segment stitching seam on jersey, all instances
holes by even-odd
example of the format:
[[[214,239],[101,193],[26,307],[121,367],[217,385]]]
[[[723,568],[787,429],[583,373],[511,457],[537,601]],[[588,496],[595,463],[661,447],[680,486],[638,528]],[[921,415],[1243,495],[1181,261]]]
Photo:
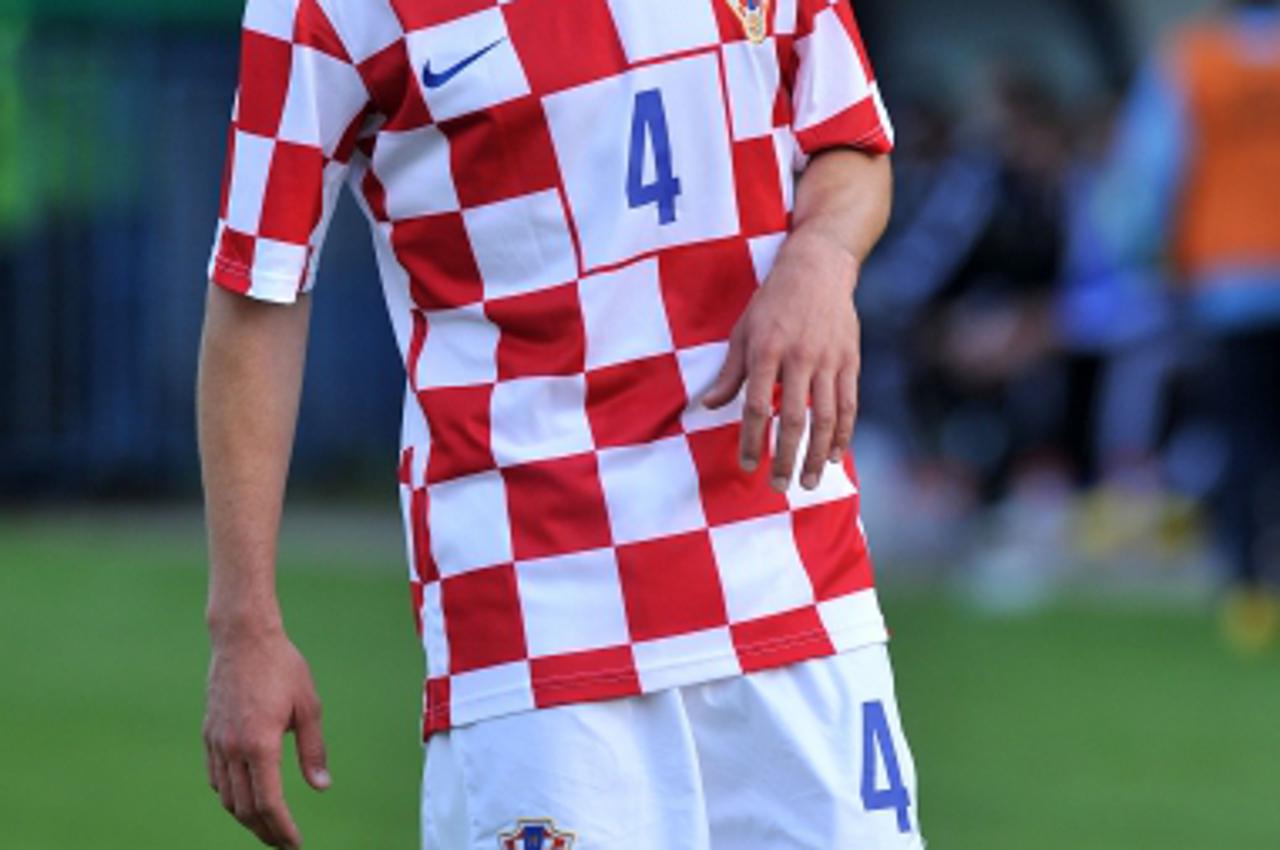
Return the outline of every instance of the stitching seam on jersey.
[[[240,274],[252,275],[282,282],[294,282],[300,274],[292,274],[276,272],[261,269],[251,264],[247,264],[217,254],[214,259],[215,267]]]

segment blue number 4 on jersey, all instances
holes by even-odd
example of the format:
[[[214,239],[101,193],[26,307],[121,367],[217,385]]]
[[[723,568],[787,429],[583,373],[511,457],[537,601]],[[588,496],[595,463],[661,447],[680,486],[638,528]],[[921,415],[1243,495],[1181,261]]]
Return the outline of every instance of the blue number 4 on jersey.
[[[671,146],[662,94],[660,89],[649,89],[636,93],[631,130],[631,139],[627,186],[628,204],[633,209],[657,203],[660,225],[672,224],[676,219],[675,199],[681,194],[680,180],[674,176]],[[652,148],[655,177],[652,182],[645,183],[646,152]]]

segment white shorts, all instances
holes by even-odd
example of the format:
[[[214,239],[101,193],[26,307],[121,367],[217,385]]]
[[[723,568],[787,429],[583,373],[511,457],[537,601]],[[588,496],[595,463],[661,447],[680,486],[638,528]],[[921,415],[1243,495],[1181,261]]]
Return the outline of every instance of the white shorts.
[[[880,644],[839,655],[748,675],[619,700],[569,705],[492,719],[433,735],[428,741],[423,783],[422,820],[424,850],[891,850],[917,850],[923,846],[918,827],[915,768],[900,725],[887,649]]]

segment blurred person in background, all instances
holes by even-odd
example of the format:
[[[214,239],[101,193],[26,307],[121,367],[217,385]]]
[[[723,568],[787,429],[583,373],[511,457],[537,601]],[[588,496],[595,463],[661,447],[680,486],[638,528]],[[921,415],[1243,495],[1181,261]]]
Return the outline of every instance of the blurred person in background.
[[[1054,358],[1050,306],[1059,275],[1064,250],[1063,179],[1070,156],[1061,111],[1051,90],[1027,68],[1011,65],[992,69],[990,97],[975,142],[989,151],[989,201],[966,254],[925,311],[918,341],[931,374],[920,400],[936,411],[945,426],[939,442],[944,455],[954,456],[976,471],[978,487],[986,501],[1000,501],[1046,466],[1058,467],[1056,427],[1060,419],[1060,378]]]
[[[941,457],[953,469],[968,469],[976,500],[991,507],[981,522],[973,526],[968,567],[975,599],[986,607],[1019,610],[1043,601],[1063,560],[1059,555],[1067,543],[1074,490],[1069,448],[1071,364],[1062,354],[1052,312],[1060,284],[1067,242],[1065,183],[1072,156],[1066,111],[1056,91],[1032,64],[1008,59],[989,68],[989,90],[970,143],[991,152],[990,207],[964,260],[924,313],[916,338],[924,365],[916,397],[924,414],[939,423],[936,438]]]
[[[1133,88],[1121,122],[1099,208],[1118,255],[1133,266],[1170,263],[1187,330],[1205,351],[1205,401],[1222,432],[1225,455],[1212,502],[1216,526],[1231,567],[1231,588],[1222,613],[1227,638],[1241,648],[1258,649],[1274,643],[1280,633],[1280,608],[1274,591],[1276,557],[1280,554],[1280,78],[1280,4],[1273,0],[1240,0],[1217,16],[1187,25],[1162,47]]]
[[[862,330],[863,368],[860,390],[859,452],[864,479],[875,479],[881,498],[866,507],[881,548],[925,558],[952,556],[978,498],[969,466],[940,451],[934,422],[922,412],[919,400],[924,368],[918,331],[924,316],[956,275],[982,234],[994,209],[1000,161],[986,146],[968,143],[952,109],[933,91],[926,89],[900,95],[894,108],[900,133],[895,158],[895,197],[893,217],[883,242],[869,259],[858,292],[858,308],[865,321]],[[908,508],[916,519],[908,529],[896,518]]]
[[[937,549],[954,560],[957,535],[967,536],[974,528],[961,520],[977,505],[996,505],[990,539],[981,541],[974,565],[1003,574],[990,584],[1012,586],[1004,567],[1027,573],[1043,560],[1028,553],[1057,544],[1071,479],[1065,454],[1066,368],[1058,354],[1052,311],[1065,249],[1064,181],[1071,155],[1063,113],[1052,90],[1027,63],[1007,62],[989,69],[985,98],[960,121],[930,97],[911,97],[905,110],[897,213],[884,245],[869,265],[859,304],[867,316],[866,412],[870,420],[886,427],[907,457],[919,496],[913,498],[913,513],[921,503],[947,528],[936,538]]]
[[[1177,358],[1172,300],[1164,268],[1148,264],[1133,266],[1117,256],[1106,228],[1115,217],[1099,216],[1097,199],[1109,177],[1109,162],[1120,97],[1098,97],[1079,112],[1072,135],[1073,160],[1065,179],[1066,248],[1054,309],[1055,334],[1062,349],[1067,377],[1064,451],[1074,483],[1082,489],[1073,544],[1081,555],[1099,564],[1150,562],[1171,566],[1170,555],[1193,554],[1195,505],[1166,486],[1163,465],[1172,406],[1171,389]]]

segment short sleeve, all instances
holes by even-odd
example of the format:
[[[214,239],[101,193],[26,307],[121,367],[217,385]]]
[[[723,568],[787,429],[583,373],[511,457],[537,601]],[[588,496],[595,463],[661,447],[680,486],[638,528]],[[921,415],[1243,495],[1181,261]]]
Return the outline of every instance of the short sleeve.
[[[265,301],[290,303],[314,285],[317,255],[355,147],[355,138],[365,117],[368,97],[363,81],[319,0],[248,0],[244,16],[238,88],[229,136],[216,239],[209,269],[209,279],[221,287]]]
[[[893,129],[886,111],[849,0],[799,0],[795,48],[798,64],[792,96],[795,132],[801,149],[808,156],[830,147],[851,147],[871,153],[887,153],[893,148]]]

